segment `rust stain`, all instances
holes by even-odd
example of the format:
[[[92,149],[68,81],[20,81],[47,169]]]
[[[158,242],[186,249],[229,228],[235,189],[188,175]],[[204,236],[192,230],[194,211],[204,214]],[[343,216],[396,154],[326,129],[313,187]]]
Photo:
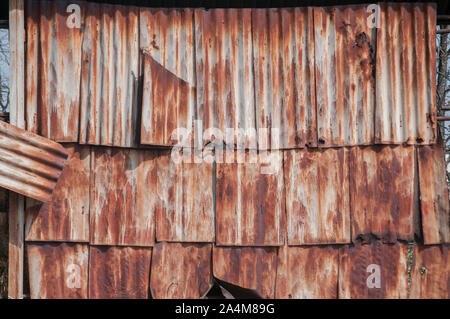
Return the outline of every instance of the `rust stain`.
[[[317,121],[319,146],[343,146],[373,144],[374,139],[374,122],[375,92],[374,65],[373,60],[375,35],[367,22],[367,5],[356,5],[321,8],[314,8],[314,28],[317,107]]]
[[[48,203],[43,203],[27,201],[26,215],[25,238],[28,241],[56,241],[89,242],[89,210],[90,172],[90,147],[67,144],[65,148],[69,154],[69,158],[64,167]]]
[[[275,295],[275,287],[277,263],[277,248],[273,247],[218,247],[214,246],[213,251],[213,275],[218,279],[243,288],[255,290],[264,298],[274,299]]]
[[[44,202],[49,201],[68,156],[67,152],[61,145],[50,140],[6,123],[0,120],[0,186],[28,197]]]
[[[315,94],[314,58],[313,8],[284,8],[280,9],[252,9],[252,26],[251,35],[253,43],[253,55],[255,94],[256,123],[259,134],[261,128],[272,129],[279,129],[280,136],[269,133],[269,145],[273,148],[298,148],[317,145]],[[260,150],[267,146],[259,145]],[[273,143],[279,138],[278,144]]]
[[[407,298],[408,294],[408,245],[399,243],[393,244],[384,244],[380,242],[374,242],[369,245],[344,246],[340,248],[339,255],[340,260],[339,265],[339,298],[344,299],[390,299]],[[379,273],[380,277],[379,286],[374,286],[376,282],[375,276]],[[379,266],[379,272],[375,272],[372,268],[367,268],[371,265]],[[369,278],[372,274],[374,277]],[[369,280],[370,286],[367,283]]]
[[[162,243],[157,243],[153,249],[150,286],[152,297],[158,299],[184,299],[203,298],[212,287],[211,260],[212,244],[168,243]]]
[[[136,147],[138,139],[137,118],[139,109],[138,104],[139,62],[139,11],[137,7],[90,3],[84,5],[85,10],[84,33],[82,46],[81,65],[81,95],[79,140],[81,144],[103,145],[125,147]]]
[[[224,157],[224,163],[217,163],[216,188],[216,245],[243,246],[278,246],[284,243],[285,233],[284,192],[283,169],[283,155],[281,151],[276,151],[273,156],[266,152],[253,153],[236,151],[226,151]],[[241,156],[245,160],[244,164],[237,162]],[[226,163],[227,159],[233,159],[233,163]],[[270,166],[270,174],[264,173]]]
[[[215,238],[214,221],[213,182],[213,165],[204,161],[201,163],[176,163],[172,160],[170,151],[166,151],[160,153],[157,159],[157,185],[155,193],[157,198],[156,209],[156,237],[158,241],[203,242],[214,242]]]
[[[89,299],[148,299],[148,288],[150,273],[150,267],[152,255],[152,248],[123,247],[110,247],[90,246],[89,273]]]
[[[417,147],[418,158],[421,213],[422,227],[424,242],[426,245],[444,243],[450,243],[450,222],[449,191],[445,176],[446,166],[442,142],[429,146],[423,146]]]
[[[232,145],[238,142],[238,134],[236,128],[244,131],[248,129],[255,129],[255,111],[252,56],[251,25],[251,9],[213,9],[209,10],[195,9],[195,31],[197,91],[197,118],[203,121],[203,129],[218,128],[225,134],[225,128],[234,128],[233,142],[226,139],[225,143]],[[246,148],[255,141],[250,138],[243,141]],[[207,138],[204,143],[211,142]]]
[[[27,243],[29,279],[30,287],[30,295],[32,299],[84,299],[88,298],[88,261],[89,249],[87,244],[51,243],[41,244]]]
[[[190,87],[188,83],[180,79],[157,62],[151,57],[146,54],[145,56],[143,100],[142,107],[141,144],[147,144],[161,146],[170,146],[182,143],[185,145],[186,141],[176,134],[176,129],[181,128],[192,129],[193,108],[190,100],[194,95],[194,89]]]
[[[370,241],[372,235],[386,242],[394,242],[398,239],[408,240],[414,238],[414,234],[418,232],[418,219],[419,219],[417,186],[414,146],[372,146],[362,148],[358,147],[352,148],[350,152],[350,174],[351,178],[350,187],[352,214],[352,241]]]
[[[436,142],[436,68],[431,66],[436,65],[436,5],[432,3],[380,3],[380,26],[377,30],[376,79],[377,97],[375,130],[377,143],[396,144],[432,144]]]
[[[175,128],[181,128],[192,129],[195,112],[195,66],[193,9],[154,9],[140,8],[140,47],[145,54],[141,133],[141,144],[146,144],[164,146],[169,146],[179,142],[177,136],[170,138]]]
[[[346,148],[331,149],[301,150],[290,150],[284,151],[285,155],[284,168],[285,173],[286,193],[287,233],[289,245],[350,243],[350,213],[348,152]]]
[[[91,226],[90,243],[96,245],[111,245],[152,246],[154,242],[155,224],[154,218],[155,212],[155,197],[151,190],[155,190],[156,184],[156,170],[155,155],[152,151],[94,147],[92,155],[91,212],[90,216]]]
[[[429,246],[415,245],[414,250],[414,256],[412,269],[410,298],[417,299],[450,299],[450,260],[449,247],[445,245],[437,246]]]
[[[276,298],[287,299],[337,299],[338,283],[339,248],[330,246],[292,247],[284,246],[279,249],[277,263]]]
[[[36,1],[28,0],[26,4],[27,39],[26,54],[26,112],[27,130],[34,132],[59,142],[78,142],[80,94],[81,58],[81,49],[83,34],[83,28],[68,28],[66,22],[69,15],[66,11],[68,4],[78,4],[83,9],[83,2],[75,1]],[[84,9],[80,13],[80,21],[84,20]]]

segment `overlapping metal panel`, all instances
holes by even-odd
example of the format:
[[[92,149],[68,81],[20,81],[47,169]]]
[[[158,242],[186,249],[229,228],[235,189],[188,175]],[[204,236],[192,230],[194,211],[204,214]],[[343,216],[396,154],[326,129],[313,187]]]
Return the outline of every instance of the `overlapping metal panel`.
[[[155,211],[156,167],[155,154],[151,151],[95,147],[92,156],[92,173],[90,216],[91,224],[90,243],[96,245],[112,245],[153,246],[155,233],[155,223],[154,219]]]
[[[380,242],[374,242],[369,245],[344,246],[340,248],[339,256],[340,260],[339,265],[339,298],[344,299],[395,299],[408,297],[408,245],[399,243],[393,244],[384,244]]]
[[[85,13],[81,61],[81,76],[80,119],[79,140],[81,144],[87,144],[129,147],[137,146],[138,134],[137,118],[139,109],[138,94],[139,72],[139,12],[138,7],[88,3],[83,6]],[[71,74],[71,81],[79,79]]]
[[[446,170],[446,166],[442,142],[431,146],[421,146],[417,148],[418,159],[420,194],[420,202],[423,238],[426,245],[444,243],[450,243],[450,221],[449,192],[445,174]]]
[[[23,195],[29,197],[45,202],[49,201],[53,190],[60,175],[68,156],[67,152],[61,145],[50,140],[6,123],[0,120],[0,186]]]
[[[89,249],[87,244],[73,244],[63,243],[59,244],[51,243],[42,244],[32,243],[27,243],[30,291],[30,298],[35,299],[84,299],[88,298],[88,271]]]
[[[89,271],[89,298],[94,299],[145,299],[149,298],[148,289],[150,273],[150,267],[152,255],[152,248],[124,247],[102,247],[90,246]]]
[[[80,146],[76,144],[70,144],[65,146],[69,156],[56,185],[49,202],[44,204],[37,202],[27,201],[26,215],[25,238],[28,241],[55,241],[78,242],[89,242],[89,219],[90,197],[90,163],[91,155],[89,146]]]
[[[320,146],[341,146],[370,144],[374,141],[375,61],[375,29],[371,29],[367,21],[367,5],[362,5],[314,8],[314,29],[317,113],[318,141]]]
[[[267,152],[257,152],[225,151],[223,163],[217,163],[216,186],[216,245],[241,246],[276,246],[284,244],[285,235],[284,190],[283,169],[282,165],[283,157],[282,151],[275,151],[272,155]]]
[[[418,196],[416,166],[414,146],[372,146],[368,147],[355,147],[350,150],[350,159],[349,163],[351,180],[349,191],[351,199],[352,219],[352,238],[354,242],[358,240],[368,241],[373,235],[387,242],[394,242],[398,239],[408,240],[414,238],[414,233],[418,234],[419,222],[419,200]]]
[[[219,247],[213,247],[213,275],[218,279],[243,288],[254,290],[263,298],[274,298],[275,294],[275,286],[277,266],[277,248],[273,247]]]
[[[198,114],[197,118],[203,121],[203,128],[218,128],[225,135],[225,128],[240,129],[255,129],[255,111],[252,54],[251,9],[212,9],[207,11],[203,9],[195,9],[195,34]],[[247,147],[256,141],[247,139],[245,142]],[[233,137],[236,142],[239,134],[235,130]],[[208,142],[207,138],[204,143]]]
[[[150,288],[152,297],[156,299],[184,299],[201,298],[205,296],[212,287],[211,260],[212,248],[212,244],[196,244],[166,243],[162,242],[155,245],[152,258]]]
[[[214,219],[215,214],[213,197],[214,195],[213,189],[214,185],[213,164],[203,161],[200,163],[177,163],[172,159],[171,152],[167,151],[159,154],[157,161],[157,186],[152,195],[156,197],[156,237],[158,241],[193,242],[214,242],[215,238]]]
[[[345,148],[331,149],[301,150],[292,150],[284,151],[285,155],[284,166],[286,189],[287,236],[289,245],[350,243],[350,208],[349,183],[348,150]]]
[[[313,8],[284,8],[282,9],[252,9],[252,18],[253,62],[254,68],[256,120],[258,131],[262,128],[266,128],[270,132],[267,147],[278,148],[290,148],[310,146],[316,146],[317,139],[316,124],[314,61]],[[270,131],[274,128],[280,131]],[[267,146],[260,145],[260,149]]]
[[[327,246],[293,247],[284,246],[279,249],[277,263],[276,298],[287,299],[337,299],[338,282],[339,248]]]
[[[436,8],[434,3],[380,3],[380,26],[377,30],[376,70],[376,89],[377,93],[375,130],[377,143],[396,144],[433,144],[436,140],[436,67]]]
[[[83,8],[84,2],[74,1],[39,1],[27,0],[26,5],[26,26],[27,30],[26,61],[26,129],[59,142],[78,142],[80,95],[81,58],[81,49],[83,33],[83,28],[71,27],[67,24],[68,16],[66,9],[69,4],[79,5]],[[80,10],[80,21],[84,19],[84,11]]]
[[[176,128],[182,128],[191,129],[196,106],[195,87],[196,83],[195,74],[194,13],[192,9],[154,9],[140,8],[140,48],[145,52],[144,71],[144,78],[141,128],[141,144],[161,145],[166,146],[173,145],[180,141],[176,135],[170,138]]]
[[[449,247],[445,245],[435,246],[429,246],[415,245],[414,248],[413,261],[411,275],[411,281],[410,298],[417,299],[450,299],[450,260]]]

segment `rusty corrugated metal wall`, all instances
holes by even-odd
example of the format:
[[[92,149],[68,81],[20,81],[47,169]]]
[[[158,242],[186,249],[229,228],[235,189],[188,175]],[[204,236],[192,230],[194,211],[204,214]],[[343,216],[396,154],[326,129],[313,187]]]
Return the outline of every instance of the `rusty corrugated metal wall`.
[[[77,2],[81,9],[81,29],[69,30],[65,25],[67,2],[26,1],[27,59],[26,129],[63,143],[70,157],[48,205],[28,201],[26,227],[32,298],[201,298],[207,294],[215,279],[250,290],[265,298],[449,298],[449,210],[442,151],[436,143],[435,98],[435,8],[433,4],[381,4],[381,28],[369,28],[366,23],[369,14],[365,5],[274,9],[156,9]],[[212,141],[211,127],[268,134],[264,138],[236,133],[224,142],[229,147],[222,161],[178,164],[171,160],[169,147],[182,141],[171,133],[177,126],[192,129],[196,120],[203,120],[202,127],[195,127],[204,137],[202,145]],[[379,265],[381,276],[380,289],[367,287],[368,265]],[[280,148],[276,152],[252,151],[255,146]],[[280,141],[275,140],[270,128],[280,129]],[[193,159],[199,156],[186,150],[179,155]],[[191,147],[194,137],[191,131],[184,142]],[[269,163],[274,174],[264,174]]]

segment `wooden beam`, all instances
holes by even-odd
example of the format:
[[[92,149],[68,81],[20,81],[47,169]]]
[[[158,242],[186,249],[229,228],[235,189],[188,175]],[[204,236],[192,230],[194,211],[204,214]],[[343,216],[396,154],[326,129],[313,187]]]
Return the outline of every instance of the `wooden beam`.
[[[25,81],[24,76],[24,43],[25,37],[24,14],[24,0],[9,0],[9,23],[10,55],[10,123],[21,128],[25,128],[24,103],[24,85]],[[23,196],[10,192],[9,196],[10,200],[9,205],[9,245],[8,298],[23,299],[23,275],[24,253],[24,205],[25,201]]]
[[[442,29],[436,30],[436,33],[439,34],[446,34],[450,33],[450,28],[445,28],[447,29]]]

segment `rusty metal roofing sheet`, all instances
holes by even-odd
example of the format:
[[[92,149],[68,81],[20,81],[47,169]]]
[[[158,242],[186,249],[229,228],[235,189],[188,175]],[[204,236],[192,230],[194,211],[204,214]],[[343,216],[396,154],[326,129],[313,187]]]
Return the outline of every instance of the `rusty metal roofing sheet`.
[[[252,55],[251,26],[251,9],[215,9],[209,10],[195,9],[195,32],[197,91],[198,119],[203,121],[203,128],[217,128],[224,132],[226,128],[241,129],[255,129],[255,112]],[[244,141],[248,146],[249,140]],[[238,135],[234,134],[235,141]]]
[[[337,299],[338,282],[339,248],[328,246],[292,247],[284,246],[279,249],[278,256],[276,290],[276,298],[289,299],[314,299],[318,298],[327,299]]]
[[[80,94],[81,55],[82,28],[68,28],[66,7],[70,4],[82,4],[78,1],[37,1],[27,0],[26,5],[26,35],[27,40],[26,51],[26,128],[31,131],[60,142],[78,142]],[[80,11],[82,21],[84,11]]]
[[[330,149],[302,150],[290,150],[284,151],[285,155],[284,168],[285,173],[286,193],[287,233],[289,245],[349,243],[350,239],[350,209],[349,186],[348,152],[347,148]]]
[[[282,151],[276,151],[272,156],[265,152],[253,153],[237,151],[226,151],[223,163],[217,163],[216,192],[216,243],[220,245],[243,246],[275,246],[284,244],[285,233],[284,192],[283,170],[282,166],[283,158]],[[246,160],[243,164],[238,162],[240,157]],[[233,159],[231,163],[226,163],[227,159]]]
[[[450,243],[450,219],[449,192],[445,174],[446,166],[443,147],[442,143],[438,143],[430,146],[421,146],[417,148],[419,173],[420,196],[420,200],[422,227],[423,236],[425,244],[429,244]]]
[[[427,246],[415,245],[414,250],[411,280],[410,298],[437,299],[450,299],[450,261],[449,246],[445,245],[435,246]]]
[[[90,243],[96,245],[153,246],[155,234],[154,209],[155,211],[156,167],[155,155],[152,151],[112,148],[94,147],[92,155],[92,174],[90,216],[91,224]]]
[[[85,15],[83,40],[82,44],[80,126],[79,139],[80,143],[126,147],[132,147],[137,145],[138,86],[139,80],[139,11],[137,7],[89,3],[84,5]]]
[[[273,148],[278,147],[272,144],[272,138],[279,138],[279,148],[291,148],[309,146],[316,146],[317,139],[316,124],[314,60],[313,8],[283,8],[281,9],[252,9],[252,29],[255,94],[256,120],[258,131],[262,128],[274,128],[279,129],[280,136],[270,136],[269,141]]]
[[[25,237],[27,241],[56,241],[79,242],[89,242],[89,217],[90,175],[90,147],[86,146],[80,146],[76,144],[69,144],[64,147],[69,154],[69,157],[48,203],[44,203],[34,202],[29,206],[30,201],[27,202],[26,215]]]
[[[373,235],[387,242],[394,242],[398,239],[408,240],[414,238],[414,234],[418,233],[419,219],[417,183],[414,146],[372,146],[368,147],[355,147],[350,150],[350,190],[352,217],[352,240],[368,240]]]
[[[275,294],[275,287],[277,263],[277,248],[273,247],[215,247],[213,249],[213,275],[218,279],[243,288],[255,290],[262,298],[274,298]]]
[[[156,237],[158,241],[203,242],[214,242],[215,238],[214,219],[215,215],[213,197],[213,164],[202,161],[202,163],[176,163],[172,160],[170,151],[166,151],[159,154],[157,161],[157,185],[156,190],[152,195],[157,197],[156,206]]]
[[[145,53],[141,132],[141,144],[162,145],[173,145],[178,142],[177,137],[171,138],[174,129],[179,127],[190,129],[194,118],[196,101],[195,94],[195,74],[194,15],[192,9],[148,9],[140,8],[140,47]]]
[[[380,3],[380,26],[377,30],[376,77],[377,98],[376,113],[376,142],[383,143],[433,144],[436,140],[436,67],[436,34],[436,8],[434,3],[416,3],[412,4]]]
[[[150,267],[152,255],[152,248],[124,247],[102,247],[90,246],[89,271],[89,298],[94,299],[148,299],[148,289],[150,273]]]
[[[154,244],[151,269],[150,289],[153,298],[158,299],[172,299],[201,298],[205,296],[212,287],[211,260],[212,244],[194,244],[166,243],[165,242]]]
[[[320,146],[336,146],[370,144],[374,142],[374,103],[375,99],[374,80],[375,63],[374,59],[375,29],[370,29],[367,20],[367,5],[353,5],[322,8],[314,8],[314,28],[317,113],[318,140]]]
[[[31,299],[84,299],[88,298],[88,269],[89,249],[87,244],[73,244],[63,243],[59,244],[51,243],[42,244],[32,243],[27,244],[30,291]]]
[[[354,298],[363,299],[390,299],[407,298],[408,294],[408,245],[399,243],[393,244],[384,244],[378,241],[368,245],[344,246],[340,248],[339,277],[339,298],[344,299]]]
[[[29,197],[45,202],[49,200],[53,190],[60,175],[68,155],[65,149],[59,144],[45,138],[6,123],[0,120],[0,186]]]

